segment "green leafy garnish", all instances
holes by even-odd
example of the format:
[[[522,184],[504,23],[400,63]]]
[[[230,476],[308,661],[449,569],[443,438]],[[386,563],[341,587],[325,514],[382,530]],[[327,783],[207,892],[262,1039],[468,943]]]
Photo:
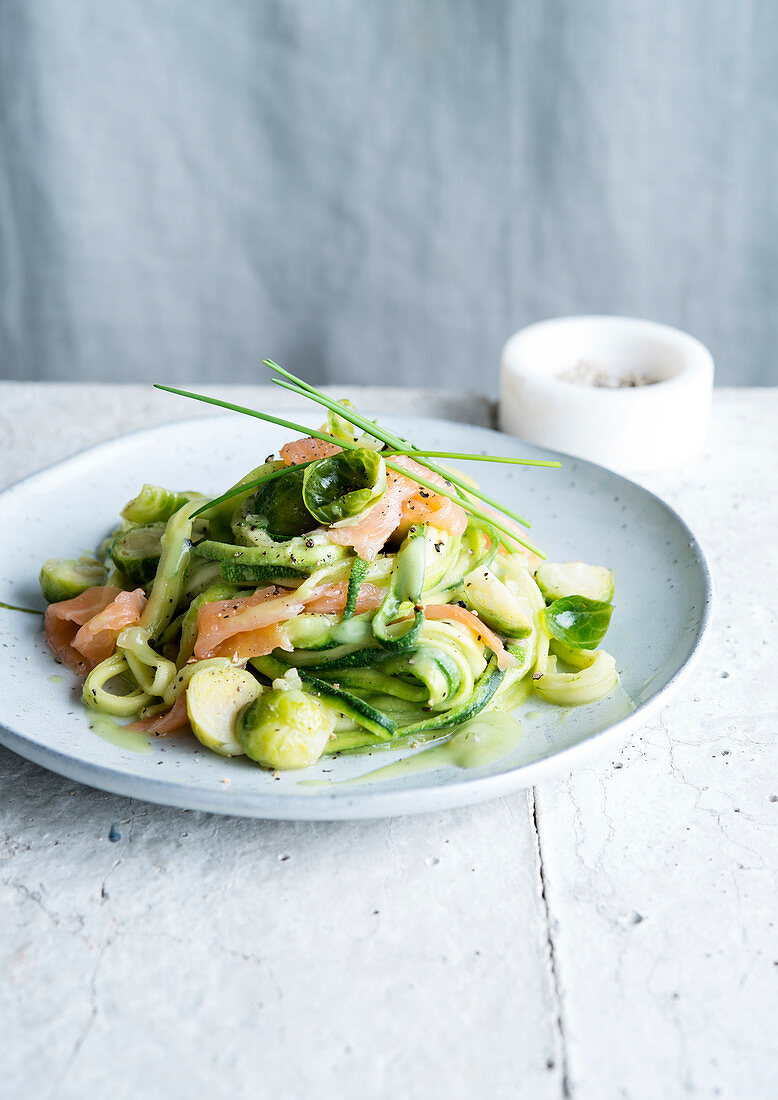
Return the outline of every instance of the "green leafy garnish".
[[[365,448],[348,450],[314,462],[308,466],[303,475],[302,495],[306,508],[321,524],[330,525],[340,520],[351,518],[378,501],[386,490],[387,482],[385,463],[375,451]]]
[[[577,595],[556,599],[545,609],[545,621],[551,635],[569,647],[579,649],[595,649],[601,643],[608,629],[613,609],[611,604],[594,600]]]

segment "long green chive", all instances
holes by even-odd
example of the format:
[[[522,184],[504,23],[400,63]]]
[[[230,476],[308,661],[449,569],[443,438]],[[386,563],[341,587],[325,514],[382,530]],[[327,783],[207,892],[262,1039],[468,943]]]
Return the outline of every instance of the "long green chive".
[[[283,419],[222,400],[159,384],[154,384],[154,388],[237,412],[316,438],[347,449],[351,447],[356,448],[357,444],[350,444],[341,440],[334,436],[288,420]]]
[[[235,497],[249,493],[265,484],[286,474],[292,467],[285,466],[281,469],[270,472],[257,479],[242,483],[210,501],[191,515],[193,519],[215,507]],[[302,469],[312,464],[312,461],[296,464],[293,468],[297,470]]]
[[[155,383],[155,388],[243,414],[332,443],[344,449],[359,449],[358,445],[350,441],[338,439],[330,434],[313,430],[303,425],[215,398]],[[461,506],[466,511],[496,527],[513,542],[523,546],[540,557],[545,556],[538,548],[501,523],[491,515],[464,499],[458,497],[413,471],[408,470],[389,460],[384,460],[387,467]],[[245,483],[219,498],[220,502],[243,493],[246,489]],[[463,488],[491,505],[491,499],[462,482]],[[449,484],[454,480],[445,470],[441,474]],[[214,500],[197,513],[213,506],[218,501]],[[496,504],[500,510],[510,515],[504,507]],[[338,406],[336,412],[343,408]],[[375,438],[382,439],[378,434]]]
[[[550,468],[561,468],[561,462],[555,461],[522,459],[505,456],[495,456],[478,454],[428,450],[424,448],[416,448],[403,450],[392,447],[388,447],[380,452],[382,456],[391,455],[418,456],[440,458],[444,459],[498,463],[526,466]],[[451,480],[447,471],[445,477]]]
[[[10,610],[35,615],[42,615],[45,613],[38,610],[10,604],[2,602],[0,602],[0,609]]]
[[[454,460],[467,460],[551,467],[559,467],[561,463],[518,459],[507,457],[487,456],[440,451],[431,452],[425,451],[388,449],[378,452],[384,459],[403,455],[408,456],[420,454]],[[291,467],[286,467],[269,473],[257,479],[241,483],[218,497],[211,500],[192,515],[193,519],[226,501],[254,490],[271,481],[284,475]],[[306,468],[312,461],[295,464],[294,468],[298,470]]]
[[[308,384],[299,380],[269,359],[262,362],[291,382],[273,379],[277,385],[310,399],[335,412],[344,419],[367,432],[391,447],[403,449],[407,442],[352,410],[339,404]],[[425,461],[420,457],[416,460],[422,465],[443,477],[466,493],[497,509],[515,521],[528,528],[532,526],[528,520],[509,509],[498,501],[432,462]],[[424,451],[419,451],[419,456],[423,455]]]

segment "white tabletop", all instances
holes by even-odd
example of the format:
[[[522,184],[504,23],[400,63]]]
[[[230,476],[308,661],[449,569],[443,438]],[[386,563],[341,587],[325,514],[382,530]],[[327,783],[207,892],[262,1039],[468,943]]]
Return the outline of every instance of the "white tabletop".
[[[300,824],[251,821],[157,807],[78,786],[0,749],[1,1093],[8,1098],[173,1100],[209,1097],[337,1098],[507,1098],[597,1100],[699,1096],[758,1100],[778,1096],[778,943],[778,678],[775,671],[778,390],[719,390],[715,396],[710,455],[695,468],[641,479],[682,512],[710,557],[716,590],[713,633],[698,670],[670,704],[618,754],[561,781],[466,810],[371,822]],[[145,424],[192,414],[192,406],[141,387],[0,384],[0,482],[7,483],[86,445]],[[492,412],[486,400],[471,395],[350,390],[361,404],[488,423]],[[232,399],[263,400],[263,388],[235,387]]]

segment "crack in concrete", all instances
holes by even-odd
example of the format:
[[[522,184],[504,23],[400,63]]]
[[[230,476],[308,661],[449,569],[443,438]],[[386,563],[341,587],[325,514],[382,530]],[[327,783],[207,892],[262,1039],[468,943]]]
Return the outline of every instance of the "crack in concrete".
[[[98,974],[106,954],[113,941],[111,936],[104,944],[99,954],[91,973],[88,984],[89,1004],[89,1014],[76,1039],[64,1065],[60,1073],[54,1082],[48,1100],[56,1100],[75,1061],[96,1020],[98,1013],[97,990],[96,986]]]
[[[564,1100],[572,1098],[566,1033],[560,980],[557,965],[557,956],[550,905],[547,889],[547,881],[540,830],[536,792],[534,787],[529,790],[538,865],[540,893],[544,909],[546,937],[546,946],[555,1014],[554,1025],[559,1053],[561,1075],[560,1079],[561,1095]]]

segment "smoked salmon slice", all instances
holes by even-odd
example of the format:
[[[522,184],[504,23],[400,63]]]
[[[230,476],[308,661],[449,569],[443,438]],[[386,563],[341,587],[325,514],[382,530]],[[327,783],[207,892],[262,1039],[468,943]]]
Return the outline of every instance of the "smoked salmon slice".
[[[85,674],[113,653],[118,635],[128,626],[137,625],[146,602],[142,588],[128,593],[114,586],[93,586],[73,599],[50,604],[45,613],[44,630],[49,647],[58,659],[79,673]]]
[[[182,731],[189,728],[189,721],[186,703],[186,692],[184,691],[178,697],[170,710],[163,714],[134,722],[125,726],[126,730],[150,733],[157,735],[164,735],[169,733]]]
[[[383,496],[358,523],[326,528],[328,538],[337,545],[351,546],[362,559],[373,560],[388,538],[396,532],[403,536],[413,523],[429,523],[454,535],[461,535],[467,524],[467,514],[457,503],[422,486],[395,470],[387,470],[387,488]],[[280,451],[280,456],[287,466],[320,459],[341,452],[342,448],[323,440],[307,437],[285,444]],[[449,488],[451,484],[438,474],[421,466],[408,456],[395,456],[392,461],[405,469],[416,473],[437,485]]]
[[[387,488],[383,496],[357,524],[327,528],[327,538],[340,545],[352,546],[360,558],[372,561],[390,536],[399,529],[402,534],[411,524],[428,522],[455,535],[461,534],[465,530],[467,517],[463,509],[454,502],[422,486],[393,470],[387,470]],[[420,465],[407,456],[397,456],[391,460],[406,470],[412,471],[442,487],[448,486],[444,478]]]
[[[80,628],[74,639],[73,648],[80,653],[94,666],[109,657],[114,651],[118,636],[125,628],[136,625],[140,622],[141,614],[146,604],[146,598],[143,589],[139,588],[131,592],[121,591],[111,603]]]
[[[215,657],[225,657],[237,663],[243,663],[252,657],[265,655],[277,648],[292,650],[283,623],[303,611],[321,614],[340,614],[346,605],[348,582],[342,581],[317,587],[302,600],[295,591],[273,586],[261,589],[249,597],[212,602],[200,608],[197,621],[197,638],[193,655],[199,660]],[[385,589],[363,582],[358,595],[356,613],[378,609],[385,596]]]
[[[426,523],[446,531],[455,536],[463,533],[467,525],[467,516],[463,508],[448,498],[419,487],[416,494],[403,503],[401,514],[401,522],[398,534],[405,534],[410,526],[415,523]],[[441,484],[444,480],[430,470],[427,474],[428,479],[436,478]]]
[[[347,600],[348,582],[342,581],[322,586],[321,594],[310,601],[306,601],[305,609],[307,613],[324,614],[342,614]],[[386,595],[386,589],[378,587],[368,582],[364,582],[360,585],[354,614],[375,610],[380,607]]]
[[[285,465],[289,466],[325,458],[341,452],[343,448],[324,440],[319,440],[312,437],[305,437],[286,444],[281,448],[279,454]]]
[[[243,664],[254,657],[269,655],[276,648],[290,651],[294,648],[289,641],[284,625],[278,622],[264,627],[239,633],[218,643],[208,655],[227,658],[233,662]]]
[[[480,641],[498,657],[498,667],[502,670],[516,666],[518,662],[506,649],[501,639],[491,630],[482,623],[480,619],[467,609],[461,607],[457,604],[449,605],[429,605],[424,608],[425,617],[429,619],[449,620],[458,622],[470,629],[476,637]]]
[[[215,656],[229,656],[229,652],[221,652],[220,647],[225,641],[243,633],[256,632],[299,614],[306,605],[292,591],[275,586],[269,586],[248,597],[217,601],[203,605],[197,614],[197,639],[194,650],[195,659],[200,660]],[[318,594],[319,590],[314,588],[312,596]]]

